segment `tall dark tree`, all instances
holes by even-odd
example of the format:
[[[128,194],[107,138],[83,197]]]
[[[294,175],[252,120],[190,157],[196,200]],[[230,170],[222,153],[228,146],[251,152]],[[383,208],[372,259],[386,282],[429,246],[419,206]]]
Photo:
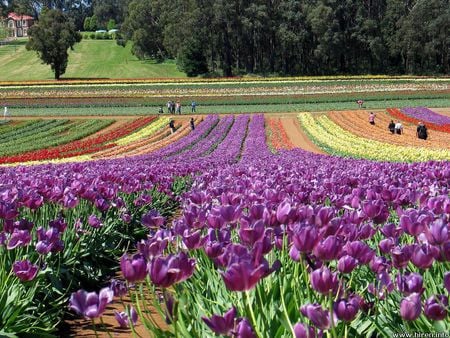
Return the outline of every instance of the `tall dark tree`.
[[[28,30],[28,34],[30,38],[25,47],[29,50],[35,50],[43,62],[50,65],[55,75],[55,79],[59,79],[62,74],[64,74],[68,63],[68,49],[73,47],[77,42],[81,41],[81,36],[75,28],[73,21],[69,20],[67,16],[60,11],[51,9],[53,10],[44,10],[39,18],[39,21]]]

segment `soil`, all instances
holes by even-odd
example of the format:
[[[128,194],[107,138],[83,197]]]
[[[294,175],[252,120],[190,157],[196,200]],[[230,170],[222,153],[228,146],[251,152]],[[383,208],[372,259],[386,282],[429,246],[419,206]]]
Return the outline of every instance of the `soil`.
[[[280,119],[283,127],[285,130],[287,135],[293,144],[295,146],[302,149],[315,153],[322,154],[326,154],[322,150],[313,143],[305,134],[301,128],[297,119],[296,114],[295,117],[286,117]]]

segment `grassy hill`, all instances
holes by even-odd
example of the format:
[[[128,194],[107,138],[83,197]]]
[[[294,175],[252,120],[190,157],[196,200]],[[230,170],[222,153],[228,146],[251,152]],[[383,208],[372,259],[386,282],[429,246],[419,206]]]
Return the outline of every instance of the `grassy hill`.
[[[178,70],[174,61],[168,61],[160,64],[150,61],[140,61],[130,53],[131,46],[129,43],[125,48],[117,45],[114,40],[82,40],[79,44],[75,45],[74,50],[69,52],[69,60],[66,72],[62,78],[146,78],[185,77],[185,74]],[[26,40],[19,40],[12,44],[4,46],[0,46],[0,63],[1,67],[0,76],[0,81],[16,81],[31,80],[54,79],[53,73],[48,65],[42,64],[35,51],[26,51],[25,46]]]

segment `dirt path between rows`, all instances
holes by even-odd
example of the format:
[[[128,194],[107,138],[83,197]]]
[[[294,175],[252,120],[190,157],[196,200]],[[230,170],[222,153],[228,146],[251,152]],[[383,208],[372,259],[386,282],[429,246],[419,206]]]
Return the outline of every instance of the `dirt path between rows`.
[[[301,128],[297,119],[295,115],[295,117],[286,117],[280,119],[283,127],[285,130],[287,135],[293,144],[295,146],[304,150],[319,154],[326,154],[322,150],[313,143],[305,134]]]

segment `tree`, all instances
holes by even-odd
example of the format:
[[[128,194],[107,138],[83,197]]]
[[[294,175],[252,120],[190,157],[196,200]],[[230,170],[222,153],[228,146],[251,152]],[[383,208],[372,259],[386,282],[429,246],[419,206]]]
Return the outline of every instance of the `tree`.
[[[44,10],[40,16],[39,21],[28,30],[28,34],[30,38],[25,47],[29,50],[35,50],[43,62],[50,65],[55,75],[55,79],[59,79],[62,74],[64,74],[68,63],[68,49],[73,47],[76,43],[81,41],[81,35],[76,31],[74,23],[70,20],[61,12],[57,10]]]

